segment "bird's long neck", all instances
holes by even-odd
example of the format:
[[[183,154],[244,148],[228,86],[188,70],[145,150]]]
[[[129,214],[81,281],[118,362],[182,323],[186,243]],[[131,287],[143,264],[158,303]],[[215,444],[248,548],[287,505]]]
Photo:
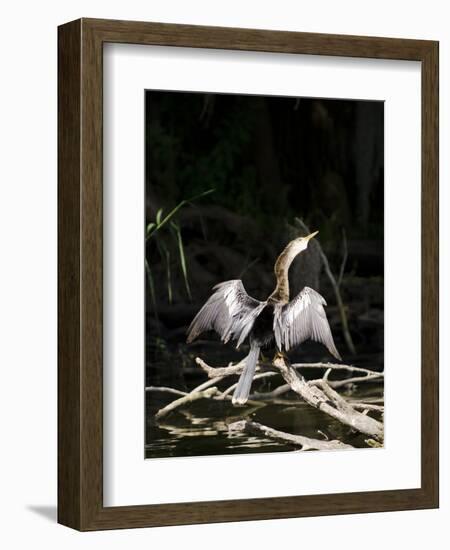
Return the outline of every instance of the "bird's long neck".
[[[290,242],[276,260],[274,270],[277,282],[276,287],[272,294],[270,295],[268,300],[274,302],[288,302],[290,294],[289,291],[289,283],[288,272],[291,265],[298,252],[294,249],[293,242]]]

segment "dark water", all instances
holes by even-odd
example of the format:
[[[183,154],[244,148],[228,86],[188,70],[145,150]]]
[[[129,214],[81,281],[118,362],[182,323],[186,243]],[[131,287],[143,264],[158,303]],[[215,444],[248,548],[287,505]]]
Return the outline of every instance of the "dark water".
[[[239,420],[248,419],[282,431],[319,439],[326,437],[330,439],[338,439],[355,447],[367,447],[366,438],[305,403],[293,393],[289,392],[275,401],[261,403],[259,407],[233,407],[230,401],[223,401],[202,399],[176,411],[159,421],[155,421],[154,414],[157,410],[177,397],[173,395],[152,392],[147,401],[146,443],[145,452],[146,458],[155,458],[181,456],[219,455],[241,453],[291,451],[299,449],[264,437],[229,430],[228,425]],[[383,384],[375,383],[365,383],[346,392],[343,388],[337,390],[350,400],[369,402],[378,400],[383,397]],[[225,387],[233,383],[235,379],[227,379]],[[255,383],[257,389],[266,391],[271,388],[260,387]],[[272,380],[273,388],[282,381]],[[314,372],[314,377],[319,377],[322,371]],[[205,381],[204,376],[198,383]],[[375,412],[374,417],[379,418]]]

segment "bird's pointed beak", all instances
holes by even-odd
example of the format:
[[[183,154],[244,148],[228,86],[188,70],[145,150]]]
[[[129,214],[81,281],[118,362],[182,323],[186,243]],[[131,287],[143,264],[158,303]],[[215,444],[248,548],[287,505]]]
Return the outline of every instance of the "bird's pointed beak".
[[[318,231],[316,231],[314,232],[304,238],[308,241],[314,237],[320,232]]]

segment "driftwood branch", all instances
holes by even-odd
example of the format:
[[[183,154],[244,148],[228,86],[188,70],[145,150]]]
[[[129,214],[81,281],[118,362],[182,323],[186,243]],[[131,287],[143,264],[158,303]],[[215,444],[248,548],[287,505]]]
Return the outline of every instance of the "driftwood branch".
[[[202,391],[196,391],[185,395],[173,401],[161,409],[155,414],[155,418],[158,419],[162,418],[172,412],[176,409],[187,404],[189,404],[197,400],[206,398],[210,398],[221,392],[215,387],[211,387],[206,390]]]
[[[370,411],[384,412],[384,406],[374,404],[366,403],[356,403],[352,402],[351,404],[354,409],[361,410],[363,411],[363,415]]]
[[[351,401],[351,404],[353,408],[360,410],[362,410],[384,412],[384,405],[382,405],[372,402],[363,402]]]
[[[341,381],[330,381],[324,378],[308,382],[295,370],[305,366],[304,364],[297,364],[295,369],[282,354],[277,354],[272,364],[282,376],[287,384],[279,391],[282,393],[288,390],[287,386],[293,391],[299,395],[309,404],[320,410],[344,424],[379,441],[383,441],[383,424],[377,420],[359,411],[360,407],[355,408],[336,392],[332,386],[338,385],[343,386],[349,383],[349,379]],[[365,376],[357,377],[358,381],[364,381],[383,378],[383,374],[347,365],[338,365],[323,363],[317,363],[315,367],[327,368],[326,378],[331,370],[340,369],[365,373]],[[197,363],[210,375],[214,372],[220,372],[221,376],[235,375],[240,373],[242,369],[242,362],[235,365],[230,365],[222,369],[214,369],[198,358]],[[274,372],[259,373],[255,377],[262,377],[275,376]],[[234,389],[234,384],[222,393],[228,396]],[[253,394],[252,399],[262,398],[257,394]],[[366,407],[362,411],[374,410]]]
[[[226,377],[222,376],[218,376],[218,377],[206,381],[193,389],[189,394],[192,394],[198,392],[202,392],[207,389],[215,385]]]
[[[353,449],[351,445],[345,444],[337,440],[322,440],[309,438],[304,436],[291,434],[274,429],[256,422],[241,420],[228,425],[229,431],[244,431],[252,434],[259,435],[287,444],[298,446],[302,451],[313,450],[330,450]]]
[[[245,361],[243,360],[235,364],[230,363],[227,367],[212,367],[203,361],[199,356],[195,360],[198,365],[205,371],[209,378],[215,378],[221,376],[228,376],[241,373],[245,363]]]
[[[331,270],[328,259],[321,246],[317,238],[314,242],[320,254],[324,267],[325,272],[333,288],[341,320],[343,334],[348,348],[351,354],[355,355],[356,353],[355,347],[349,330],[347,316],[344,304],[342,298],[339,285]],[[310,234],[310,231],[306,224],[299,218],[296,218],[296,221],[303,231]]]
[[[363,414],[356,410],[328,384],[327,380],[316,381],[316,385],[310,385],[303,377],[299,376],[295,369],[290,365],[284,356],[278,354],[274,359],[273,363],[292,390],[301,396],[307,403],[334,418],[343,424],[352,428],[379,441],[383,441],[383,424],[371,417]]]
[[[362,383],[373,381],[378,381],[384,377],[384,373],[350,365],[318,362],[316,363],[300,363],[292,364],[291,367],[295,369],[326,369],[325,378],[330,386],[335,389],[353,384]],[[245,361],[243,360],[235,364],[230,363],[227,367],[213,367],[209,365],[201,358],[197,357],[196,362],[207,374],[210,380],[198,387],[197,390],[202,390],[218,382],[231,375],[236,375],[241,374]],[[265,400],[280,396],[292,389],[290,385],[286,384],[275,389],[271,392],[253,394],[252,398]],[[342,370],[355,373],[363,373],[365,376],[357,376],[340,380],[329,380],[329,374],[333,371],[337,371]],[[269,371],[261,373],[255,375],[254,380],[276,376],[279,372]],[[223,391],[219,399],[223,399],[231,393],[236,387],[237,383],[235,383]],[[257,371],[270,368],[273,364],[259,362],[257,367]],[[321,385],[322,379],[308,381],[308,385]]]
[[[251,394],[250,398],[257,400],[270,400],[275,399],[280,396],[292,390],[289,384],[284,384],[279,386],[273,390],[268,392],[255,392]]]
[[[318,362],[316,363],[295,363],[290,366],[296,369],[315,369],[319,368],[322,369],[341,370],[345,370],[350,372],[370,374],[383,374],[378,372],[363,368],[345,364],[339,363],[330,363]]]
[[[384,377],[384,374],[376,371],[350,365],[339,363],[333,363],[317,362],[315,363],[295,363],[290,366],[296,369],[319,369],[344,370],[351,372]],[[199,357],[194,360],[204,370],[208,377],[214,379],[218,377],[223,377],[240,374],[245,363],[245,359],[235,364],[231,363],[225,367],[212,367]],[[272,363],[264,362],[258,362],[256,371],[273,367]]]
[[[236,374],[234,367],[239,367],[242,371],[242,366],[239,365],[227,367],[231,370],[227,374],[215,376],[199,385],[189,392],[185,392],[173,388],[161,386],[149,386],[145,388],[146,391],[153,392],[170,393],[181,396],[159,410],[155,415],[155,419],[159,420],[177,409],[200,399],[231,400],[230,391],[220,392],[216,384],[231,374]],[[197,357],[197,363],[201,365],[204,370],[224,371],[225,370],[219,368],[215,369],[209,366]],[[260,403],[253,400],[249,399],[246,404],[257,408],[262,407]],[[271,373],[262,373],[256,376],[262,377],[270,374],[274,376],[278,373],[273,372]]]
[[[328,379],[328,384],[334,389],[353,384],[372,381],[377,381],[383,376],[379,374],[374,375],[368,375],[361,377],[355,377],[342,380],[330,381]],[[251,395],[251,399],[258,400],[270,400],[278,397],[292,390],[291,386],[288,384],[284,384],[268,392],[255,392]],[[357,403],[351,405],[355,408],[363,408],[369,410],[383,410],[383,406],[372,405],[365,403]],[[317,379],[306,382],[310,385],[321,385],[323,379]],[[234,384],[227,389],[222,395],[226,393],[227,394],[234,390],[237,384]],[[270,374],[277,374],[275,373],[264,373],[264,377]]]
[[[385,374],[349,365],[326,363],[299,363],[291,365],[285,356],[277,354],[271,364],[261,362],[258,367],[259,372],[254,376],[256,380],[280,375],[286,383],[269,392],[251,394],[248,405],[259,407],[263,406],[262,401],[273,400],[290,391],[297,393],[305,402],[344,424],[366,435],[379,444],[383,442],[383,423],[368,415],[370,411],[382,413],[384,406],[376,403],[356,402],[352,403],[336,392],[336,388],[343,387],[349,384],[381,380]],[[231,400],[231,394],[236,386],[236,382],[220,392],[216,384],[230,376],[240,375],[245,361],[219,368],[212,367],[200,358],[196,358],[196,362],[208,376],[207,380],[188,393],[171,388],[148,386],[146,391],[171,393],[180,396],[158,411],[154,417],[159,420],[176,410],[200,399]],[[304,437],[285,433],[254,423],[243,425],[246,431],[264,430],[267,437],[289,438],[293,445],[296,437]],[[324,369],[325,373],[322,378],[307,381],[297,372],[303,369]],[[329,380],[330,373],[337,370],[350,372],[357,375],[343,380]],[[297,443],[302,449],[315,448],[313,439],[303,438],[303,445],[298,438]],[[340,442],[327,442],[333,445],[324,446],[320,440],[321,449],[342,448],[344,444]]]
[[[187,392],[184,392],[180,390],[175,389],[175,388],[160,386],[147,386],[145,389],[146,392],[152,392],[169,393],[181,396],[183,396],[187,395]]]
[[[383,377],[383,373],[376,373],[363,376],[349,378],[341,380],[330,381],[327,377],[310,381],[309,382],[310,385],[321,385],[323,379],[326,379],[329,385],[334,389],[347,386],[348,385],[367,382],[374,381],[378,381]]]

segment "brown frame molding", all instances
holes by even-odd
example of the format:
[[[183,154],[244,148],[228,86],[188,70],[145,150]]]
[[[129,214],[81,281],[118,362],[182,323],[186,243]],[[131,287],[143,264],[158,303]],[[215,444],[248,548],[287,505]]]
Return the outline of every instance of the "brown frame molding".
[[[335,35],[91,19],[80,19],[58,27],[58,364],[58,522],[82,531],[91,530],[188,524],[433,508],[438,507],[438,144],[438,42],[433,41]],[[202,502],[119,507],[103,507],[102,370],[102,48],[104,42],[112,42],[321,55],[420,61],[422,65],[422,450],[422,484],[418,489]]]

